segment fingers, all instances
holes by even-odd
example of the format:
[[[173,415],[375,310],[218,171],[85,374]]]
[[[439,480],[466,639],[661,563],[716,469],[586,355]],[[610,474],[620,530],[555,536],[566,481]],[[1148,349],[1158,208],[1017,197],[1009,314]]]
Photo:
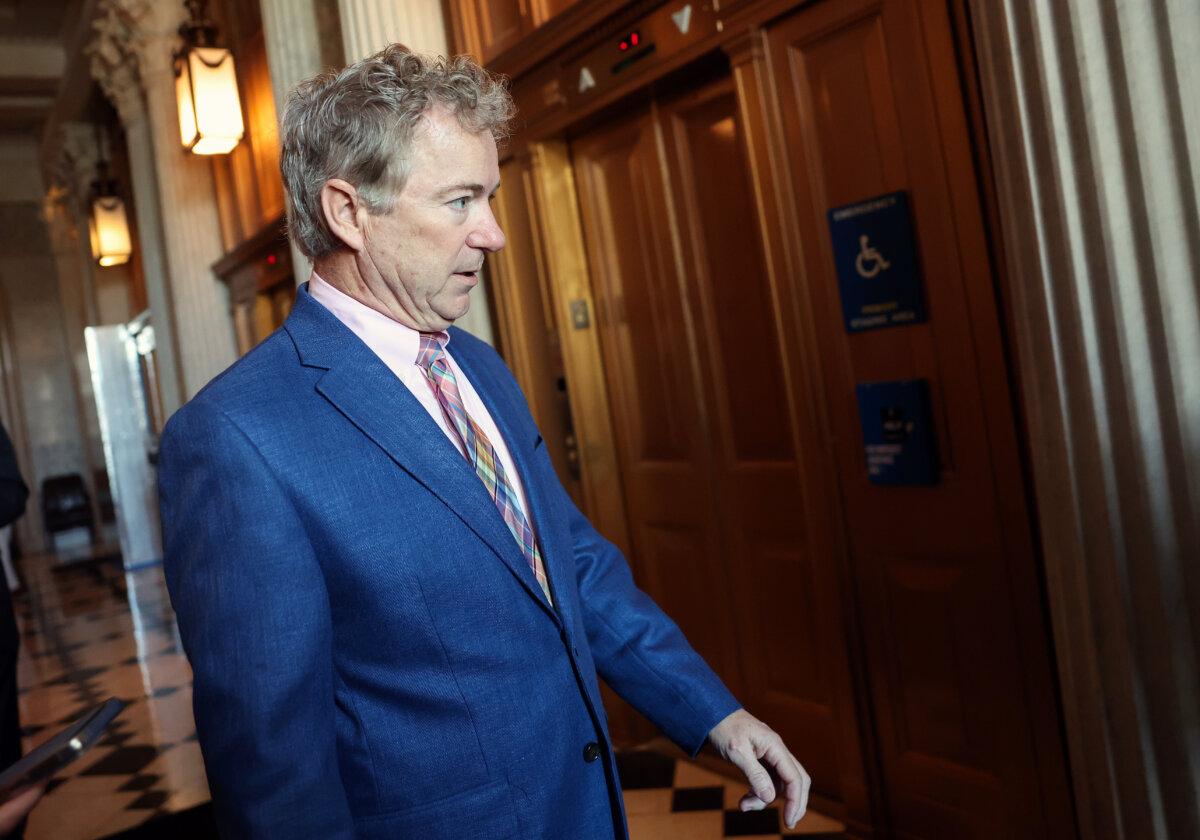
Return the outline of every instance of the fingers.
[[[783,821],[790,830],[806,813],[812,779],[786,747],[778,734],[741,708],[730,714],[711,731],[709,737],[720,753],[744,774],[752,790],[740,799],[741,811],[761,810],[776,799],[777,794],[782,790],[785,800],[782,811]],[[772,772],[779,785],[772,779]]]
[[[746,793],[739,801],[739,808],[742,812],[763,810],[767,805],[762,800],[752,793]]]
[[[759,761],[757,756],[748,744],[743,746],[731,745],[726,756],[745,776],[751,788],[751,794],[759,800],[761,804],[756,808],[743,807],[743,810],[758,810],[766,804],[774,800],[776,793],[769,774]],[[748,798],[743,797],[743,806]]]
[[[786,759],[794,766],[797,776],[786,788],[786,803],[783,814],[785,824],[790,830],[806,813],[811,785],[811,779],[809,775],[789,751]]]
[[[763,759],[774,771],[784,788],[785,804],[783,810],[783,819],[789,830],[802,817],[806,809],[810,782],[808,775],[778,737],[774,736],[763,755]]]

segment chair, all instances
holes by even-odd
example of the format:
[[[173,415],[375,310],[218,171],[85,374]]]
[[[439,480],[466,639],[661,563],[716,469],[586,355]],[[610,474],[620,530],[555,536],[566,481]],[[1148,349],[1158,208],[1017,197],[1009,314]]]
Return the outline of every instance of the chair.
[[[41,502],[43,525],[50,545],[56,545],[55,534],[81,528],[87,529],[89,543],[94,539],[95,527],[89,495],[82,476],[76,473],[48,477],[43,480],[41,487]]]

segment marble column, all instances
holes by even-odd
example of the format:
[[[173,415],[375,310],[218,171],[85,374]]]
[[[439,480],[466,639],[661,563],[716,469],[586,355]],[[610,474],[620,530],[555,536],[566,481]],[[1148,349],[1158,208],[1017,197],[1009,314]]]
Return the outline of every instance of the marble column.
[[[1200,63],[1200,5],[1191,0],[1138,3],[1101,0],[969,0],[1006,261],[1015,345],[1027,429],[1081,838],[1200,838],[1200,473],[1200,130]]]
[[[338,0],[346,62],[357,60],[379,51],[391,43],[400,42],[417,52],[443,54],[447,52],[447,36],[441,0]]]
[[[86,473],[84,477],[91,496],[94,521],[100,523],[99,499],[94,480],[96,470],[104,464],[103,448],[84,339],[84,327],[97,323],[97,308],[94,284],[96,266],[92,258],[88,233],[88,208],[91,182],[96,176],[97,149],[93,125],[67,122],[59,127],[51,141],[53,161],[46,175],[48,187],[43,206],[43,217],[48,230],[55,263],[62,329],[72,388],[63,408],[75,410],[82,442]]]
[[[358,60],[376,52],[393,42],[400,42],[416,52],[443,55],[448,52],[447,32],[441,0],[338,0],[346,62]],[[457,325],[489,343],[495,343],[487,297],[486,268],[480,283],[473,292],[469,312],[457,321]]]
[[[320,73],[324,68],[321,44],[318,35],[320,31],[319,17],[313,0],[261,0],[261,10],[268,63],[271,77],[277,117],[281,119],[288,92],[298,83]],[[290,244],[294,277],[297,284],[307,281],[312,265],[295,245]]]
[[[160,248],[143,247],[148,295],[158,344],[164,408],[168,415],[236,359],[227,290],[210,269],[223,252],[211,161],[185,151],[180,144],[171,53],[179,42],[176,30],[187,14],[181,3],[140,0],[99,0],[95,36],[89,48],[93,74],[116,106],[125,125],[141,238],[159,240]]]

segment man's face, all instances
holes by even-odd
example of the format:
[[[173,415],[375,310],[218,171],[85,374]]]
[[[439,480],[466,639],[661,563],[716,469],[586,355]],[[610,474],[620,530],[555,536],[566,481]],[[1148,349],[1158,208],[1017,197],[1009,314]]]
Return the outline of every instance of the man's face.
[[[364,228],[364,247],[357,257],[362,277],[378,298],[386,299],[392,317],[409,327],[426,332],[443,330],[468,311],[470,290],[477,285],[485,254],[502,249],[506,240],[491,211],[490,200],[500,184],[496,144],[490,132],[472,133],[464,129],[446,108],[438,106],[426,113],[412,140],[410,176],[388,214],[368,214]]]

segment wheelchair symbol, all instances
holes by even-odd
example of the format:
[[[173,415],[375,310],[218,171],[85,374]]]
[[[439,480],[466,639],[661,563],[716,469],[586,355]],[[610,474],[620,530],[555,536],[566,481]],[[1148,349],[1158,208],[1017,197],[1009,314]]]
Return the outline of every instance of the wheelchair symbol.
[[[865,279],[871,279],[882,271],[890,268],[890,263],[885,260],[878,250],[869,244],[869,237],[865,234],[859,237],[860,251],[855,260],[855,267],[858,274]]]

